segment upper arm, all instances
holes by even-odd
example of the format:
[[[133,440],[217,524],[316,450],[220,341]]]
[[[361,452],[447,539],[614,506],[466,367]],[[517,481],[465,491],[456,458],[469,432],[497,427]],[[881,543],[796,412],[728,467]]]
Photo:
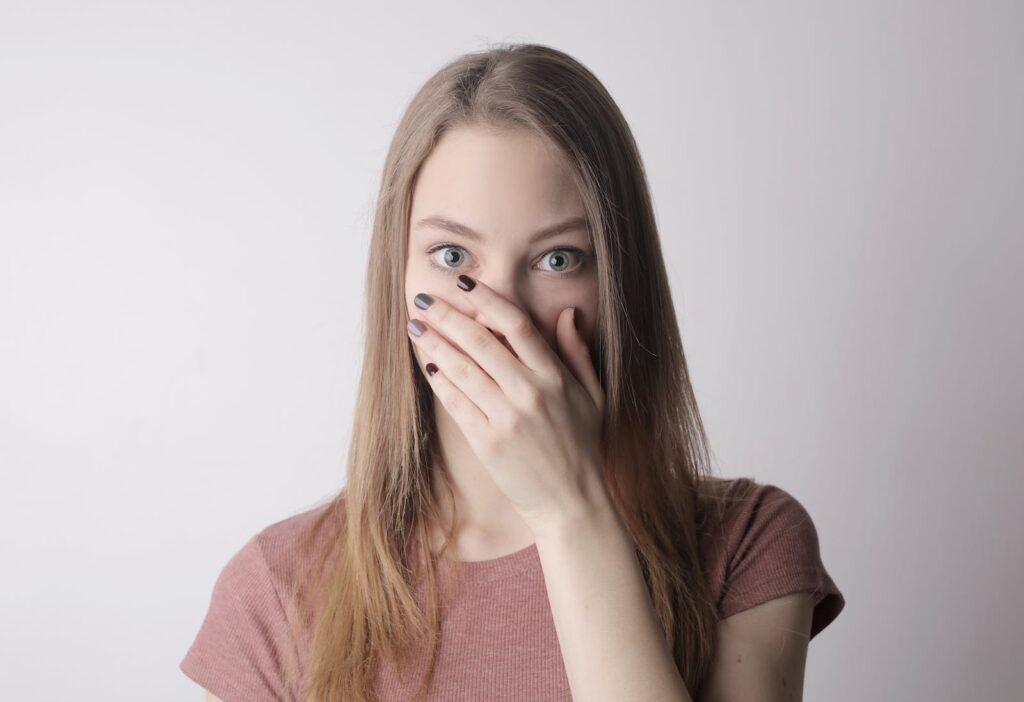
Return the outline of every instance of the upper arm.
[[[224,702],[221,700],[210,692],[206,690],[206,695],[205,702]]]
[[[224,566],[215,583],[205,618],[192,644],[179,665],[179,669],[204,689],[229,702],[289,698],[294,682],[290,673],[295,672],[297,650],[290,621],[279,596],[274,575],[265,559],[259,537],[252,537]]]
[[[736,700],[755,700],[759,702],[800,702],[802,698],[805,665],[811,627],[814,599],[813,594],[801,592],[778,597],[725,618],[719,622],[716,635],[716,653],[706,682],[699,696],[699,702],[732,702]]]

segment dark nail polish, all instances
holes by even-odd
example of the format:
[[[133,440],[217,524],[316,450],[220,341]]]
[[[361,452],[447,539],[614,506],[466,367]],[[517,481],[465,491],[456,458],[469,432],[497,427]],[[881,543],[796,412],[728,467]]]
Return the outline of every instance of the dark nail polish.
[[[424,324],[420,320],[416,319],[410,319],[407,326],[409,330],[414,336],[418,336],[422,335],[426,328]]]
[[[435,300],[429,295],[422,293],[420,293],[415,296],[414,303],[418,308],[426,310]]]
[[[430,362],[425,365],[427,373],[431,376],[437,372],[438,368],[434,363]]]
[[[473,279],[464,274],[460,274],[457,279],[457,284],[459,288],[466,291],[470,291],[475,287],[476,283]]]

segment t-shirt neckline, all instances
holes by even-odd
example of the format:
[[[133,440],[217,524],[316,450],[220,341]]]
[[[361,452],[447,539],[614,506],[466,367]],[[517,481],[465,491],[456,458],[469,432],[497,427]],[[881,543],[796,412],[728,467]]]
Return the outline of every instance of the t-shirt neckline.
[[[463,570],[466,579],[474,581],[490,581],[514,576],[524,572],[539,564],[539,555],[535,542],[523,548],[505,555],[490,559],[470,561],[460,561],[454,562],[448,558],[438,559],[446,568],[450,568],[455,564],[459,565]]]

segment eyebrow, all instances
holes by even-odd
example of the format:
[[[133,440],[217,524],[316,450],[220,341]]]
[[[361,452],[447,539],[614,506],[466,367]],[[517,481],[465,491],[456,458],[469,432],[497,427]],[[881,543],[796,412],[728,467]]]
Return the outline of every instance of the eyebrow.
[[[439,215],[433,215],[419,220],[415,227],[430,227],[439,229],[471,239],[483,241],[485,237],[480,233],[465,225]],[[589,225],[585,218],[577,216],[557,224],[543,228],[534,233],[528,240],[531,244],[569,231],[582,230],[589,231]]]

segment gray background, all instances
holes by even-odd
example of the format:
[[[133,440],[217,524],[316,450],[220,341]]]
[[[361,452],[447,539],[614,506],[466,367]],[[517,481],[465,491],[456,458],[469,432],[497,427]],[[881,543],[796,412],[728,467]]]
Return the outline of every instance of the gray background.
[[[371,208],[388,140],[410,96],[444,61],[492,41],[538,41],[565,50],[592,68],[616,98],[633,128],[648,169],[687,354],[721,475],[750,475],[789,490],[814,516],[826,566],[848,599],[846,611],[810,645],[806,700],[1003,700],[1021,697],[1022,453],[1022,179],[1024,175],[1024,12],[1018,2],[559,3],[428,3],[12,2],[0,4],[0,552],[2,587],[0,696],[5,699],[200,700],[203,693],[176,668],[201,623],[218,569],[258,529],[307,507],[340,486],[354,400]]]

